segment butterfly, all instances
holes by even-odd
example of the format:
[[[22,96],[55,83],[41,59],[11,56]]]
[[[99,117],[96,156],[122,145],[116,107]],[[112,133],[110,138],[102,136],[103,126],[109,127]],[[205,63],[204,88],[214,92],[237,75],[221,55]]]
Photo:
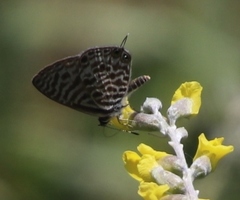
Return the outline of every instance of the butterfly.
[[[67,57],[57,61],[45,67],[34,76],[32,80],[33,85],[43,94],[54,101],[78,111],[98,117],[101,126],[107,125],[111,118],[121,115],[121,111],[126,105],[126,98],[151,78],[145,75],[139,77],[131,81],[131,62],[132,60],[130,52],[124,48],[128,35],[126,35],[120,46],[92,47],[76,55]]]

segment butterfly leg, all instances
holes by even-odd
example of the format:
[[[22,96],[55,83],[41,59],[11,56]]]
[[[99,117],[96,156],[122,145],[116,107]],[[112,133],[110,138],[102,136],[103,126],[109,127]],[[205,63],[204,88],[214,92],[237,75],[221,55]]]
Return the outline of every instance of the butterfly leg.
[[[131,81],[128,87],[128,96],[131,94],[144,84],[148,81],[150,80],[150,76],[145,75],[141,75],[143,76],[140,76],[136,78]]]

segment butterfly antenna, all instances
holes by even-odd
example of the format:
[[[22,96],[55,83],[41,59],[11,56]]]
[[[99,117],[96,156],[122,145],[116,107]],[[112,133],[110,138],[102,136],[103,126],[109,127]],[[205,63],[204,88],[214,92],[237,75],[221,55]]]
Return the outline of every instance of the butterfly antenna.
[[[128,33],[123,40],[120,46],[122,48],[124,48],[126,42],[129,35],[129,33]]]

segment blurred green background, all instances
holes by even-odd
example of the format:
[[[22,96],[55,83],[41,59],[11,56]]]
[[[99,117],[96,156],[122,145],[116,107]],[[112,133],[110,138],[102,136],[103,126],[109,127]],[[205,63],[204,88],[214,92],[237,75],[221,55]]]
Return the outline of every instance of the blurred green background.
[[[119,45],[126,34],[131,33],[125,46],[131,53],[133,58],[133,78],[147,73],[153,79],[130,97],[131,106],[138,110],[146,97],[156,97],[162,100],[163,106],[162,113],[166,112],[173,94],[182,82],[194,80],[198,81],[203,85],[202,106],[199,115],[189,120],[181,120],[178,125],[187,127],[190,137],[184,141],[187,156],[190,162],[196,150],[198,135],[203,131],[209,139],[216,137],[225,137],[224,145],[235,145],[235,151],[223,159],[214,173],[205,178],[195,182],[196,189],[200,189],[200,197],[218,200],[226,199],[237,200],[239,196],[240,175],[239,171],[240,159],[239,145],[240,141],[240,96],[239,92],[240,80],[240,1],[233,0],[211,1],[207,0],[197,1],[186,0],[150,1],[129,0],[77,1],[45,1],[27,0],[17,1],[11,0],[0,3],[0,85],[1,89],[0,174],[0,199],[7,200],[32,199],[36,200],[115,199],[141,199],[137,194],[138,183],[126,173],[121,157],[124,150],[136,150],[136,146],[143,142],[158,150],[173,152],[167,145],[167,140],[143,133],[138,136],[115,130],[99,127],[97,119],[75,111],[51,101],[38,92],[31,84],[31,79],[40,69],[56,60],[78,53],[90,47],[112,45]]]

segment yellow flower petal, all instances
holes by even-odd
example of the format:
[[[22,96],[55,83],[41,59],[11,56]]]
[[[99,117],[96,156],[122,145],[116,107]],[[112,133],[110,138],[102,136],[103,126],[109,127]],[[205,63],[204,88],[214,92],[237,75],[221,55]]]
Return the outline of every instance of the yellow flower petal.
[[[191,82],[186,82],[182,84],[181,85],[175,92],[175,93],[173,96],[171,103],[171,105],[175,103],[179,100],[185,98],[187,98],[191,100],[192,102],[192,108],[191,115],[198,114],[201,104],[201,97],[202,87],[199,82],[193,81]]]
[[[122,158],[124,163],[125,167],[129,174],[131,176],[138,181],[142,181],[143,180],[141,176],[138,171],[138,167],[137,166],[141,158],[140,157],[138,154],[132,151],[125,151]]]
[[[139,187],[138,194],[145,200],[158,200],[162,197],[163,197],[165,192],[170,189],[168,185],[157,185],[157,184],[152,182],[148,183],[146,182],[142,182]]]
[[[137,166],[138,170],[139,173],[142,178],[145,182],[149,182],[154,180],[151,173],[152,169],[158,166],[158,163],[156,161],[154,156],[147,154],[146,154],[142,156]]]
[[[136,152],[130,151],[128,151],[124,152],[123,157],[123,161],[126,169],[130,175],[131,176],[135,179],[141,182],[142,181],[149,181],[147,182],[153,181],[153,178],[151,173],[153,168],[157,167],[161,161],[170,155],[164,152],[156,151],[150,147],[144,144],[140,144],[138,147],[139,152],[143,155],[139,156]],[[168,163],[166,160],[164,163],[167,162],[168,165]]]
[[[217,164],[221,158],[228,154],[234,150],[234,147],[232,146],[226,146],[222,145],[224,138],[216,138],[212,140],[207,140],[204,134],[202,133],[199,137],[199,143],[197,151],[193,160],[197,159],[199,157],[204,155],[209,157],[211,164],[213,169],[215,169]]]
[[[149,146],[142,143],[137,147],[138,150],[142,155],[147,154],[153,155],[157,161],[158,160],[161,159],[171,154],[167,154],[166,152],[157,151],[153,149]]]

